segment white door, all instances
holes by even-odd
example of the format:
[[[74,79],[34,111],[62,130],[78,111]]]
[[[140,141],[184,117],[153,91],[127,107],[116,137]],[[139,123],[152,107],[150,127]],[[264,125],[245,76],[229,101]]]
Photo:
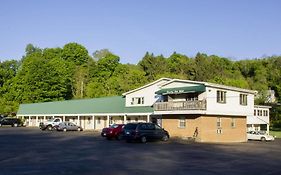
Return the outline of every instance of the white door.
[[[99,130],[104,128],[105,124],[104,125],[105,121],[103,117],[96,117],[95,119],[95,123],[96,129],[98,129]]]

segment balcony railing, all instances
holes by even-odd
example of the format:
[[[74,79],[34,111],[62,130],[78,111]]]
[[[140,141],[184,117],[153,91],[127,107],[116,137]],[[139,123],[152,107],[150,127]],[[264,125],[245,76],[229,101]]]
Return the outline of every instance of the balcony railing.
[[[164,102],[156,102],[154,105],[154,110],[157,111],[170,111],[187,110],[206,110],[206,100],[197,100],[195,101],[188,101]]]

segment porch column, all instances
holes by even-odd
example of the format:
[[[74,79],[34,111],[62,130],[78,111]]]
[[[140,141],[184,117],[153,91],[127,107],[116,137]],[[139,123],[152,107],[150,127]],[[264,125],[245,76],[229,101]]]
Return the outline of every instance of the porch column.
[[[36,116],[35,125],[35,126],[39,126],[37,125],[38,123],[38,116]]]
[[[110,119],[109,115],[107,115],[106,127],[109,127],[109,119]]]
[[[92,129],[96,130],[94,129],[96,129],[95,126],[95,116],[93,114],[92,119]]]
[[[63,116],[63,122],[65,122],[65,116]]]
[[[46,116],[45,117],[44,115],[43,120],[46,121]]]
[[[150,120],[150,115],[147,115],[147,122],[151,121]]]
[[[127,115],[125,113],[123,123],[124,124],[128,123],[127,122]]]
[[[80,120],[80,116],[77,116],[78,121],[77,124],[78,125],[80,126],[81,125]]]

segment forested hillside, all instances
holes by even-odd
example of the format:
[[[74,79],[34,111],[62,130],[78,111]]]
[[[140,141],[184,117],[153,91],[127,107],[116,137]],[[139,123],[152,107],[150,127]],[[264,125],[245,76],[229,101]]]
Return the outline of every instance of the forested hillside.
[[[111,53],[108,49],[99,50],[92,54],[88,53],[87,49],[82,45],[75,43],[68,43],[62,48],[47,48],[43,49],[36,47],[31,44],[27,45],[24,56],[19,61],[15,60],[11,60],[0,62],[0,113],[5,114],[16,112],[19,104],[24,103],[42,102],[73,99],[120,95],[125,92],[141,86],[147,83],[163,77],[167,77],[211,82],[244,88],[258,90],[261,95],[255,103],[264,103],[265,90],[271,89],[275,91],[280,102],[281,88],[281,56],[275,56],[259,59],[242,60],[238,61],[228,59],[213,55],[207,55],[199,52],[194,58],[191,58],[179,53],[174,53],[167,58],[161,55],[155,55],[146,52],[137,65],[127,64],[122,64],[118,55]]]

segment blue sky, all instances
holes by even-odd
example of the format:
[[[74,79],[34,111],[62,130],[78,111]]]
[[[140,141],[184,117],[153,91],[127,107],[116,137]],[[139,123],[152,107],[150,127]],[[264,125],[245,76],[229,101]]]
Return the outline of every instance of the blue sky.
[[[0,60],[19,59],[24,55],[26,45],[30,43],[41,48],[60,47],[70,42],[78,42],[87,48],[90,54],[99,49],[107,48],[120,57],[122,63],[137,63],[144,55],[146,51],[168,56],[175,51],[193,57],[198,51],[209,55],[213,54],[234,59],[244,59],[275,55],[281,55],[281,1],[277,0],[117,0],[0,0]]]

